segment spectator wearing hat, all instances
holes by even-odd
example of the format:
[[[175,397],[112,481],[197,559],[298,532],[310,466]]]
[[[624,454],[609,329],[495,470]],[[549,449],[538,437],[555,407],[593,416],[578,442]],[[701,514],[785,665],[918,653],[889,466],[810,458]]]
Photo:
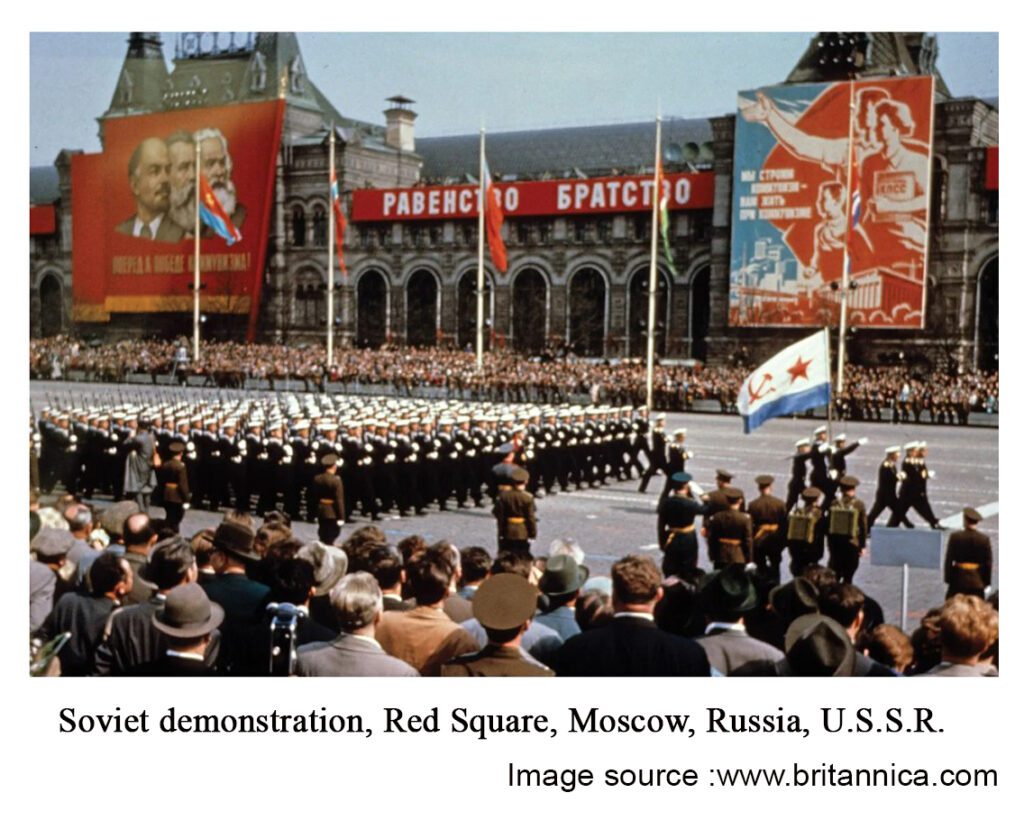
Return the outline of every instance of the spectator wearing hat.
[[[535,617],[533,622],[524,632],[521,643],[521,649],[527,658],[539,665],[550,665],[556,653],[562,644],[561,636]],[[513,574],[534,585],[539,582],[533,556],[528,553],[509,551],[501,551],[497,556],[491,568],[490,577],[501,574]],[[472,636],[477,644],[477,649],[485,647],[487,643],[487,633],[479,621],[474,617],[462,623],[462,627]]]
[[[498,549],[529,552],[531,541],[536,538],[537,528],[537,521],[534,497],[525,490],[529,479],[529,473],[524,469],[517,467],[511,471],[512,488],[498,491],[492,511],[497,523]]]
[[[189,583],[172,589],[168,592],[164,606],[156,611],[152,618],[152,626],[166,638],[166,648],[161,658],[147,665],[142,674],[153,676],[202,676],[211,674],[215,670],[206,659],[212,635],[225,621],[225,611],[216,603],[211,601],[202,587],[196,583]]]
[[[713,671],[726,677],[750,661],[765,660],[775,662],[783,658],[782,651],[749,635],[744,624],[744,616],[758,608],[757,590],[742,564],[732,564],[707,576],[700,588],[700,602],[708,622],[703,635],[695,640],[704,650]]]
[[[460,656],[441,667],[441,676],[495,676],[499,677],[554,676],[553,672],[524,657],[521,648],[523,635],[530,625],[537,605],[538,589],[515,574],[499,574],[485,581],[475,593],[472,601],[474,617],[480,622],[487,635],[487,645],[479,652]]]
[[[985,590],[990,586],[993,557],[990,538],[977,529],[982,517],[976,509],[969,507],[963,511],[963,529],[950,534],[947,544],[944,571],[944,579],[948,586],[946,597],[948,599],[957,594],[971,595],[983,598]]]
[[[612,568],[614,617],[611,622],[574,637],[564,644],[555,656],[554,669],[559,675],[574,676],[709,676],[710,668],[705,651],[691,640],[662,631],[655,625],[653,611],[662,595],[661,574],[651,557],[630,555],[616,562]]]
[[[341,478],[337,474],[339,460],[337,455],[330,453],[323,456],[320,460],[323,471],[314,477],[311,489],[312,498],[317,505],[318,537],[320,541],[328,545],[333,545],[345,520],[345,496]]]
[[[991,660],[992,646],[998,641],[998,612],[993,607],[977,596],[955,595],[944,603],[938,619],[941,662],[923,675],[932,676],[997,676],[998,672]]]
[[[787,517],[787,545],[790,557],[790,572],[794,577],[802,575],[808,566],[821,560],[824,554],[825,523],[818,502],[822,494],[821,490],[812,486],[804,489],[800,496],[802,503],[792,509]]]
[[[818,602],[820,613],[832,619],[842,626],[852,643],[857,643],[865,626],[865,607],[866,597],[860,589],[850,583],[837,583],[821,591]],[[859,650],[855,652],[853,676],[892,676],[895,672],[867,656]]]
[[[753,530],[750,516],[742,511],[743,494],[738,488],[726,487],[719,490],[727,502],[727,509],[718,512],[705,521],[702,533],[708,540],[708,555],[716,570],[732,563],[746,564],[752,562],[753,544]]]
[[[783,501],[772,494],[773,475],[760,475],[755,479],[760,495],[749,503],[747,511],[751,518],[753,534],[753,560],[762,576],[777,585],[781,580],[780,570],[782,554],[786,541],[786,528],[787,508]]]
[[[858,568],[860,559],[865,553],[867,538],[867,511],[865,505],[856,495],[856,489],[860,482],[855,476],[844,476],[838,482],[841,495],[829,508],[828,521],[828,539],[829,559],[828,566],[835,571],[840,582],[851,583]]]
[[[768,604],[769,612],[760,620],[765,624],[757,631],[757,636],[780,650],[784,648],[785,632],[795,619],[805,614],[818,612],[819,590],[811,581],[803,577],[797,577],[772,589],[768,595]]]
[[[438,675],[441,665],[455,657],[478,649],[474,638],[446,615],[443,609],[445,601],[454,590],[456,575],[456,567],[450,556],[436,545],[410,559],[406,568],[412,596],[416,601],[416,607],[406,612],[387,611],[376,629],[376,637],[386,652],[411,665],[424,675]]]
[[[800,615],[788,628],[785,637],[785,658],[774,665],[774,676],[803,676],[824,677],[833,676],[850,677],[854,675],[856,652],[844,628],[837,622],[829,617],[816,613]]]
[[[581,632],[575,618],[575,606],[582,587],[589,577],[588,567],[577,563],[571,555],[557,555],[549,558],[543,574],[540,579],[538,586],[545,599],[543,612],[536,616],[536,620],[555,631],[565,641]]]
[[[150,553],[159,538],[148,515],[142,512],[136,512],[125,520],[124,529],[125,559],[130,565],[134,573],[133,585],[130,592],[123,597],[122,604],[126,606],[144,603],[152,596],[157,588],[141,574],[149,560]]]
[[[156,593],[145,602],[135,605],[116,609],[109,618],[105,626],[103,639],[96,652],[94,673],[98,675],[123,675],[144,671],[144,666],[162,657],[166,648],[166,641],[162,633],[151,624],[153,615],[164,606],[168,592],[174,588],[198,580],[198,569],[190,545],[178,536],[157,543],[152,550],[149,561],[139,573],[148,581],[156,585]]]
[[[124,535],[124,526],[126,519],[138,511],[137,504],[133,501],[124,500],[116,502],[102,511],[99,516],[100,529],[106,534],[108,542],[103,551],[109,551],[122,556],[125,552]],[[83,586],[88,592],[90,588],[87,581],[89,569],[101,551],[95,549],[88,553],[84,552],[78,563],[74,578],[75,586]]]
[[[44,641],[64,632],[69,632],[71,636],[60,654],[62,676],[84,676],[92,671],[96,648],[100,643],[108,617],[131,589],[133,573],[125,559],[112,553],[102,553],[90,567],[90,581],[92,588],[90,593],[67,593],[61,597],[40,629]]]
[[[330,599],[341,629],[341,634],[330,641],[312,643],[300,646],[296,666],[296,676],[418,676],[416,669],[401,660],[387,654],[375,637],[375,632],[384,615],[381,590],[373,576],[365,572],[350,573],[340,579],[330,592]]]
[[[251,528],[232,521],[223,521],[215,531],[211,562],[218,577],[202,586],[211,600],[223,609],[225,616],[222,628],[222,641],[218,669],[223,673],[247,675],[260,675],[266,672],[267,655],[258,649],[258,630],[264,625],[263,612],[269,591],[268,586],[250,579],[246,573],[246,565],[259,562],[260,558],[253,550],[255,535]]]
[[[170,458],[162,464],[156,471],[157,484],[156,493],[157,503],[164,505],[167,525],[177,533],[183,517],[191,499],[191,495],[186,467],[182,459],[186,446],[182,441],[172,441],[169,445]]]
[[[663,553],[662,571],[665,576],[684,575],[696,569],[698,560],[698,545],[696,531],[696,516],[705,514],[707,505],[693,497],[690,487],[693,476],[685,472],[678,472],[671,475],[669,492],[659,503],[657,511],[657,525],[658,543]]]
[[[74,590],[74,584],[61,574],[66,568],[67,557],[74,544],[75,539],[68,530],[43,527],[33,537],[30,546],[30,551],[34,558],[31,563],[30,572],[30,626],[33,631],[39,627],[62,596]]]

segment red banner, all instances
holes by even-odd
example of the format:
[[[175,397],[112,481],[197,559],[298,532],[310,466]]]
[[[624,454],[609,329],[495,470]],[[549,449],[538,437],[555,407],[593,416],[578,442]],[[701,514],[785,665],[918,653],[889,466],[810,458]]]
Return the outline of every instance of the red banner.
[[[183,312],[192,310],[195,237],[195,150],[199,147],[202,170],[243,238],[230,247],[207,228],[200,232],[201,309],[213,313],[248,314],[250,339],[255,332],[270,216],[276,157],[284,111],[283,102],[277,101],[184,110],[105,121],[104,152],[72,158],[74,317],[78,321],[105,322],[115,313]]]
[[[52,205],[35,205],[30,207],[30,235],[50,235],[56,232],[56,218],[55,207]]]
[[[985,189],[990,190],[999,190],[999,147],[987,147],[986,158],[985,181]]]
[[[629,176],[587,179],[496,183],[496,188],[505,217],[577,215],[651,211],[651,192],[654,186],[653,177]],[[353,193],[352,218],[353,222],[451,219],[469,219],[477,216],[479,187],[475,184],[397,189],[358,190]],[[665,175],[662,190],[669,197],[669,210],[712,208],[714,200],[714,174],[710,172]]]

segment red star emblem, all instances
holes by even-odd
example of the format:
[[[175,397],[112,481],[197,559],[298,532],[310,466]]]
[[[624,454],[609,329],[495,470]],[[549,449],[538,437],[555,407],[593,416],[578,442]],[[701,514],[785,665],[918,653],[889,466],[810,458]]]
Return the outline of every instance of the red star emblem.
[[[790,385],[794,384],[797,379],[801,378],[808,380],[807,370],[813,359],[806,361],[802,361],[802,356],[798,356],[797,362],[786,370],[790,376]]]

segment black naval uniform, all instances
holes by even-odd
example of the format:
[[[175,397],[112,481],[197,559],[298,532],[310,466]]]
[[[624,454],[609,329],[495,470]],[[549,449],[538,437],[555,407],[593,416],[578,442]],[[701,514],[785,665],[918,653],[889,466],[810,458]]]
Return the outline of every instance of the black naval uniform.
[[[900,522],[906,521],[907,514],[912,507],[934,530],[938,528],[939,524],[927,498],[927,481],[929,477],[929,472],[923,459],[915,458],[909,458],[904,461],[903,470],[906,476],[900,489],[897,508],[892,514],[887,526],[892,527],[898,526]]]
[[[876,492],[874,502],[867,516],[867,527],[869,532],[875,522],[885,509],[889,509],[892,515],[897,514],[899,501],[897,491],[901,473],[897,470],[896,462],[886,459],[879,466]],[[908,528],[912,526],[906,517],[904,512],[903,523]]]
[[[791,476],[788,484],[787,497],[785,505],[787,512],[793,509],[799,500],[801,494],[806,487],[807,466],[810,461],[810,453],[798,453],[792,456]]]
[[[664,554],[662,562],[662,571],[665,576],[682,575],[697,569],[698,557],[698,544],[695,523],[696,516],[706,514],[707,506],[698,500],[681,494],[671,493],[660,501],[657,514],[658,544]]]

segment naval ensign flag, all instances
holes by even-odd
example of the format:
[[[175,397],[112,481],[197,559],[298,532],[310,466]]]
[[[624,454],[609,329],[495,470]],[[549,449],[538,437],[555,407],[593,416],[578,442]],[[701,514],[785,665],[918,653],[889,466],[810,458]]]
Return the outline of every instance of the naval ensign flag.
[[[801,412],[820,405],[829,405],[831,391],[828,340],[828,331],[823,330],[785,348],[760,366],[745,379],[739,393],[737,405],[743,420],[744,432],[749,433],[768,419],[788,414]]]

